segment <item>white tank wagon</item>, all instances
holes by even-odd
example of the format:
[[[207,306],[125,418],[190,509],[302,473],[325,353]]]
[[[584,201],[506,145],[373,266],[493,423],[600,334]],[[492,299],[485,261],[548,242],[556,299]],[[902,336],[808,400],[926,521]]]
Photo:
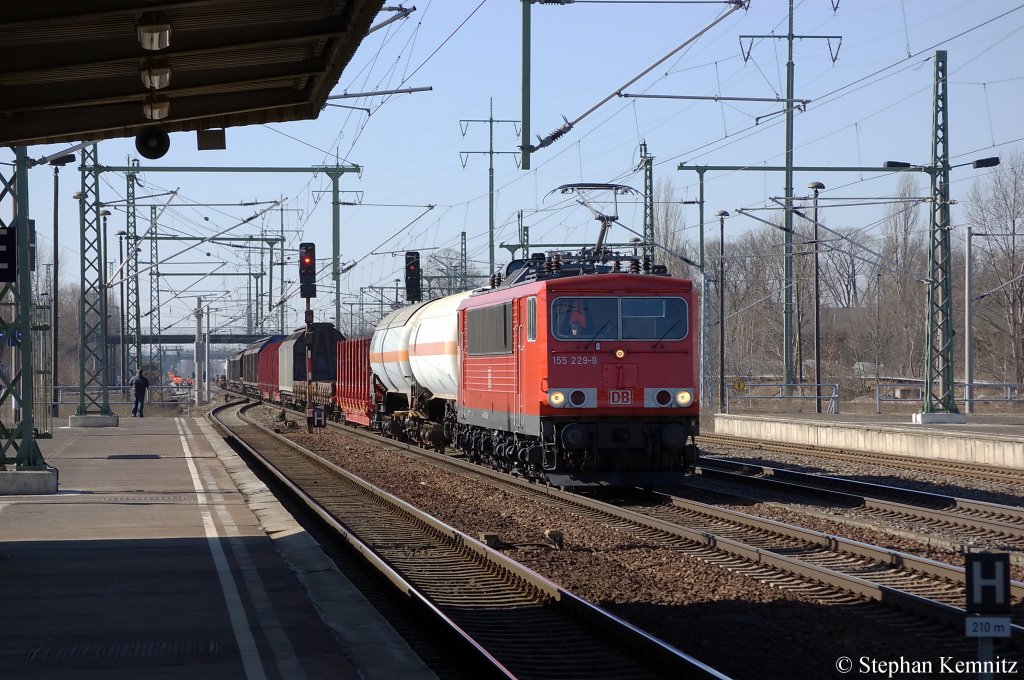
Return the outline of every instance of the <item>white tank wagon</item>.
[[[444,419],[447,404],[454,402],[458,386],[458,306],[471,293],[465,292],[397,310],[388,315],[378,325],[371,338],[370,361],[372,371],[386,392],[390,422],[384,428],[396,435],[403,433],[413,435],[410,429],[437,428],[431,431],[416,432],[413,439],[443,442],[443,431],[436,423]],[[435,423],[427,422],[431,415]]]
[[[457,396],[459,368],[458,341],[458,308],[460,303],[471,294],[466,292],[435,300],[425,305],[411,318],[412,329],[409,340],[409,359],[413,376],[418,384],[432,393],[435,398],[454,400]]]
[[[408,341],[413,328],[409,322],[411,318],[422,305],[402,307],[385,316],[376,327],[371,338],[369,359],[372,373],[389,393],[410,394],[412,373],[408,351]]]
[[[416,388],[425,388],[435,398],[454,399],[457,391],[458,357],[457,345],[458,323],[457,310],[461,301],[471,294],[465,292],[397,310],[382,319],[373,333],[370,350],[370,366],[388,392],[400,393],[411,399]]]

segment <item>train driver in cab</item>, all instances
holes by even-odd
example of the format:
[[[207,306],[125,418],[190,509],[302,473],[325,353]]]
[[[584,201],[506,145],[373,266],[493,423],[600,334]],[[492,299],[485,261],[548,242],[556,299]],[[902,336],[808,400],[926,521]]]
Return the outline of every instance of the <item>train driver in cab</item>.
[[[583,335],[586,328],[586,315],[584,310],[581,306],[572,307],[572,310],[569,315],[569,334],[572,336],[579,336]]]

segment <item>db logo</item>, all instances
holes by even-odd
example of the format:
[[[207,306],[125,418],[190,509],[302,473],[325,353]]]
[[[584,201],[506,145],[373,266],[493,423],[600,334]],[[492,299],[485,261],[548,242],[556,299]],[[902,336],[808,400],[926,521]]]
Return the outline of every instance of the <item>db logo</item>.
[[[610,405],[628,406],[632,405],[632,394],[631,390],[609,390],[609,401]]]

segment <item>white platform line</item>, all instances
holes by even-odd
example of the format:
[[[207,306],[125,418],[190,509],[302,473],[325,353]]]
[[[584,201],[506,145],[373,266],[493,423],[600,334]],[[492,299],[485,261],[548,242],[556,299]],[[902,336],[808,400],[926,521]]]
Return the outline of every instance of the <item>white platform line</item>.
[[[266,674],[248,620],[239,592],[222,546],[220,537],[209,510],[204,508],[202,514],[207,541],[214,561],[236,641],[248,680],[266,680]],[[188,468],[200,507],[208,505],[206,494],[185,435],[185,429],[180,418],[175,419]]]

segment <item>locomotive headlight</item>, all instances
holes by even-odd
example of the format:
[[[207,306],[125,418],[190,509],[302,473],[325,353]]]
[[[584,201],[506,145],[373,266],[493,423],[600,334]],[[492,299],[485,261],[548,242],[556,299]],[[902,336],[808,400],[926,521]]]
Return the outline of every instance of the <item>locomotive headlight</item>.
[[[624,349],[619,348],[615,350],[614,355],[616,359],[623,359],[626,355],[626,353]]]
[[[561,391],[551,391],[548,395],[548,402],[551,406],[556,407],[561,407],[565,404],[566,398],[565,393]]]
[[[693,394],[692,390],[681,390],[676,393],[676,403],[681,407],[687,407],[692,403],[693,399]]]

